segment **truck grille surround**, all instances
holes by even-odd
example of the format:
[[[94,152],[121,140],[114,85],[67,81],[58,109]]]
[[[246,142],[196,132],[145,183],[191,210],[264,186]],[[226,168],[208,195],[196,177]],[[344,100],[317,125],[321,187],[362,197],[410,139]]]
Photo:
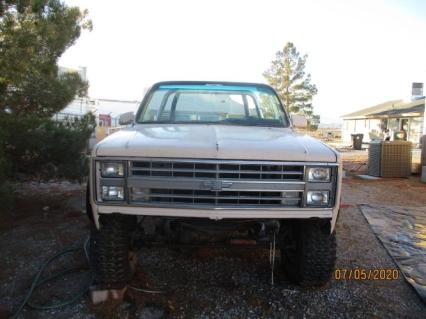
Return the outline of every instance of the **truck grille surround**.
[[[151,204],[161,206],[177,206],[188,205],[193,206],[228,207],[300,207],[303,197],[304,165],[298,165],[251,163],[210,161],[206,160],[198,161],[148,160],[138,160],[129,162],[129,179],[134,181],[140,180],[140,185],[136,186],[130,181],[129,194],[129,203]]]
[[[123,178],[108,178],[100,176],[99,161],[97,161],[98,198],[100,198],[99,189],[106,187],[116,187],[124,189],[125,197],[124,201],[105,201],[106,205],[121,205],[125,204],[133,206],[191,208],[222,209],[276,209],[308,207],[306,201],[306,194],[311,191],[326,191],[329,197],[328,205],[322,205],[317,208],[334,207],[337,181],[337,163],[276,162],[258,161],[216,160],[201,160],[154,158],[143,158],[129,159],[101,159],[105,161],[121,162],[125,164],[125,173]],[[307,177],[307,167],[323,166],[331,167],[331,180],[327,182],[308,182]],[[101,199],[98,204],[104,204]],[[309,207],[316,207],[310,203]]]

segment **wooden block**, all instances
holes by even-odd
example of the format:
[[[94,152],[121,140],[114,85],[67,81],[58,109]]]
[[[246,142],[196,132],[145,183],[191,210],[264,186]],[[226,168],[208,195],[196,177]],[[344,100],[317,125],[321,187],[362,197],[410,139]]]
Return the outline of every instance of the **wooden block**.
[[[121,289],[99,289],[95,287],[91,287],[90,290],[90,298],[93,305],[98,305],[104,303],[121,303],[124,297],[127,287],[125,287]]]

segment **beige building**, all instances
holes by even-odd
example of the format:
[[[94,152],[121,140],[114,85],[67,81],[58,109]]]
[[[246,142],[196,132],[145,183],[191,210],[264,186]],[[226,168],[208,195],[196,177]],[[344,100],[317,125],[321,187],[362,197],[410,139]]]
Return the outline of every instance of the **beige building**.
[[[424,129],[425,97],[421,97],[411,101],[395,100],[372,106],[343,116],[342,135],[343,142],[351,143],[351,134],[364,134],[363,140],[367,142],[376,139],[383,139],[385,129],[389,129],[392,137],[394,132],[404,130],[407,134],[407,140],[412,142],[415,146],[419,145],[420,138]]]

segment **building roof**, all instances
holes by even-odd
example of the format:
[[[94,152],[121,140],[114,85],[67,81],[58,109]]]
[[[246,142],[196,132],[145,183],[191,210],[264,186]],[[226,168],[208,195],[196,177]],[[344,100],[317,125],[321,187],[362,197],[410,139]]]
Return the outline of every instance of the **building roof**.
[[[407,108],[399,109],[392,109],[381,112],[375,113],[370,115],[381,116],[390,116],[395,115],[410,114],[415,115],[412,113],[424,113],[425,109],[425,104],[421,104],[419,105]]]
[[[397,100],[393,100],[373,106],[351,113],[342,116],[343,119],[352,119],[381,116],[388,116],[401,114],[406,113],[424,112],[425,97],[411,101]]]

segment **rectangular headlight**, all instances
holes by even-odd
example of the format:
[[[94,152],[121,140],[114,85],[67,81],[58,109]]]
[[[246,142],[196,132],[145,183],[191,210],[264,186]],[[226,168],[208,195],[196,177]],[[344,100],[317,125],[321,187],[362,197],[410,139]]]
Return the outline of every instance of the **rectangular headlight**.
[[[306,201],[307,205],[318,206],[324,206],[328,205],[329,201],[329,191],[308,191]]]
[[[308,181],[311,182],[330,182],[331,174],[331,169],[328,167],[312,167],[308,168]]]
[[[104,177],[124,177],[124,163],[122,162],[101,162],[101,176]]]
[[[124,188],[120,186],[102,186],[102,200],[109,201],[123,201],[124,199]]]

